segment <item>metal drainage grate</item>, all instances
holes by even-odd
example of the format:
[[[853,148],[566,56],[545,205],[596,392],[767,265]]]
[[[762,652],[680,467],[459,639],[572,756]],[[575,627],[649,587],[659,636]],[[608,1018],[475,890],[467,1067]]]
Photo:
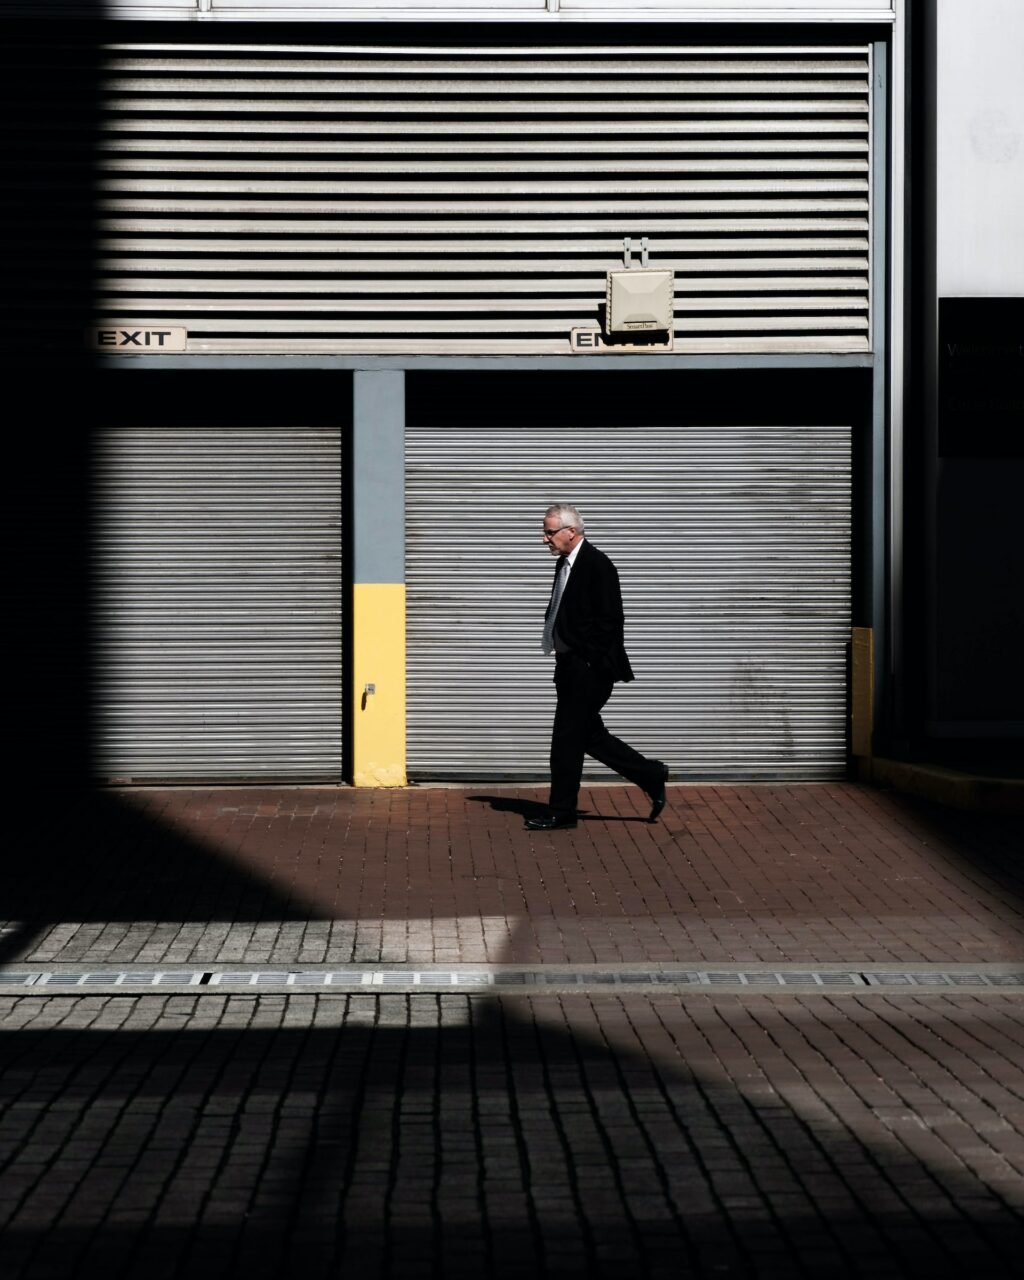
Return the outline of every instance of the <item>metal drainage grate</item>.
[[[419,970],[359,966],[332,970],[271,970],[131,969],[102,971],[0,970],[0,987],[11,989],[131,989],[135,991],[157,988],[204,992],[245,989],[360,990],[476,990],[500,988],[578,990],[645,987],[650,988],[792,990],[796,989],[890,991],[897,989],[991,989],[1024,988],[1024,969],[1009,972],[1003,965],[968,971],[929,969],[871,971],[845,970],[634,969],[540,968],[535,969]]]

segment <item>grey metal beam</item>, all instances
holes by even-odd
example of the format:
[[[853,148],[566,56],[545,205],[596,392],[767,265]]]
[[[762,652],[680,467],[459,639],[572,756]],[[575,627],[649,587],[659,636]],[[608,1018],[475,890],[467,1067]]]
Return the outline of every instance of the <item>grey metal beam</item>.
[[[870,493],[870,624],[874,632],[874,726],[890,720],[897,638],[901,633],[898,625],[896,583],[898,577],[901,536],[894,523],[900,513],[895,509],[890,490],[892,463],[889,453],[890,416],[889,411],[888,344],[890,335],[889,316],[889,166],[890,160],[888,95],[889,75],[889,47],[881,40],[873,45],[872,144],[872,347],[875,357],[872,385]]]
[[[104,357],[97,362],[100,369],[303,369],[372,371],[553,370],[589,371],[614,369],[643,370],[830,369],[870,368],[881,361],[877,352],[871,353],[780,355],[741,354],[706,356],[612,356],[590,355],[566,356],[508,356],[498,357],[291,355],[286,356],[208,355],[179,355]]]

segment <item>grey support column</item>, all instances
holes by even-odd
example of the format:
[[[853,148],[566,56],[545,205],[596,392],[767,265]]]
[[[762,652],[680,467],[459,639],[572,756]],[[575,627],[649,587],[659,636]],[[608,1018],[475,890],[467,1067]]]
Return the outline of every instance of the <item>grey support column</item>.
[[[405,584],[404,481],[405,389],[402,371],[356,371],[353,376],[352,516],[353,562],[353,589],[352,782],[358,786],[400,786],[406,784],[405,689]]]

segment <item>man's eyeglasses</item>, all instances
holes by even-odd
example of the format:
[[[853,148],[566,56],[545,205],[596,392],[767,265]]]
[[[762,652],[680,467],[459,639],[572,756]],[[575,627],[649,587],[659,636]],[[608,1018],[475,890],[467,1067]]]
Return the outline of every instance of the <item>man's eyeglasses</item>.
[[[542,535],[546,538],[554,537],[557,533],[566,529],[575,528],[574,526],[559,526],[558,528],[552,529],[542,528]]]

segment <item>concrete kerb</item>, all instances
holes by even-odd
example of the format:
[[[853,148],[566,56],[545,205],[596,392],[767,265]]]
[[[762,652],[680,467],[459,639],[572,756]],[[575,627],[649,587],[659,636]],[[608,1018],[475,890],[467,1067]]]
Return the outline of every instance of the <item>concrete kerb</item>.
[[[1024,783],[1022,779],[978,776],[935,765],[899,761],[876,757],[862,762],[860,780],[882,788],[888,788],[960,810],[1004,816],[1024,814]]]

